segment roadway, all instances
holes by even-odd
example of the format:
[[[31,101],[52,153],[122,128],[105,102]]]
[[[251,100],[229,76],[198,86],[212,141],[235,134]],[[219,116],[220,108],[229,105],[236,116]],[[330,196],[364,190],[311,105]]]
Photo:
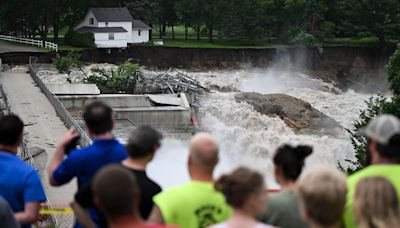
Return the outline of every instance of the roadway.
[[[26,45],[17,43],[14,44],[14,43],[4,41],[0,41],[0,53],[17,52],[44,52],[44,51],[40,49],[33,46]]]

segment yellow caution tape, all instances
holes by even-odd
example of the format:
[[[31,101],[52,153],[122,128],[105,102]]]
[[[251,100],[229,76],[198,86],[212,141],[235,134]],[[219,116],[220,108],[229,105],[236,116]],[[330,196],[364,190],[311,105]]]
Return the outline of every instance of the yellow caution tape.
[[[39,213],[42,215],[59,214],[73,214],[73,210],[70,208],[53,208],[49,209],[41,209]]]

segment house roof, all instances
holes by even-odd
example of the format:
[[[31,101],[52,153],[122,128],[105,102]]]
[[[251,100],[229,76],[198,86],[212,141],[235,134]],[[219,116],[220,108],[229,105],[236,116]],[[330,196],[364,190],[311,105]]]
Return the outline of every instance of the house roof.
[[[129,11],[126,7],[121,7],[123,8],[91,8],[89,9],[94,15],[98,22],[129,22],[133,20],[133,19]]]
[[[132,28],[137,29],[151,29],[151,27],[150,27],[142,21],[140,20],[133,19],[132,22]]]
[[[128,32],[122,27],[94,27],[84,26],[77,29],[76,28],[76,32],[85,33],[83,32],[101,33],[119,33]]]

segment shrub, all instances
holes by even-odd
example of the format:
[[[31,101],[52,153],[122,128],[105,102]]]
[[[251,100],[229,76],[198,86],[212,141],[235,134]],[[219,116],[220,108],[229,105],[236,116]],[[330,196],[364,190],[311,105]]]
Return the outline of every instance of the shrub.
[[[329,38],[334,37],[336,29],[336,25],[332,22],[329,21],[325,21],[320,24],[319,28],[321,35],[325,38]]]
[[[351,163],[352,167],[346,168],[348,169],[343,169],[343,167],[340,163],[338,166],[349,174],[354,172],[367,166],[366,159],[367,148],[366,141],[365,137],[360,136],[356,133],[360,130],[359,129],[366,126],[369,121],[378,115],[383,114],[392,114],[400,118],[400,49],[398,49],[393,55],[390,59],[387,67],[390,85],[394,93],[393,97],[387,98],[381,96],[375,97],[371,97],[367,102],[367,109],[360,112],[360,119],[354,122],[352,130],[348,130],[351,135],[351,139],[355,153],[355,161],[346,161]]]
[[[77,53],[71,52],[67,54],[69,55],[63,57],[58,55],[57,57],[53,59],[53,63],[56,67],[58,69],[59,73],[65,73],[70,74],[73,67],[77,67],[79,68],[83,66],[83,64],[80,60],[80,55]]]
[[[88,48],[95,47],[94,38],[94,34],[92,33],[78,33],[72,30],[69,30],[65,35],[64,39],[66,44],[73,46],[80,47],[84,47]]]
[[[392,90],[395,95],[400,95],[400,49],[398,49],[393,55],[390,59],[387,67],[389,78],[389,80],[391,87]]]
[[[311,34],[304,31],[300,31],[291,41],[292,44],[298,45],[302,45],[311,47],[322,48],[322,43],[315,37]]]
[[[128,59],[125,63],[119,65],[117,69],[112,69],[111,71],[97,70],[100,75],[90,75],[85,81],[88,83],[93,83],[97,85],[102,93],[120,93],[126,92],[130,76],[135,73],[139,71],[139,65],[132,63],[132,59]]]

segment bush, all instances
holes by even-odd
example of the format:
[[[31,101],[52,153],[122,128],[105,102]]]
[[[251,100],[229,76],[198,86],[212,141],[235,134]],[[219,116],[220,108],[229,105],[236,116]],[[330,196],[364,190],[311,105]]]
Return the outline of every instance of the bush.
[[[380,96],[376,97],[372,97],[366,102],[368,107],[368,108],[360,113],[360,119],[353,124],[353,130],[348,130],[351,135],[351,139],[353,146],[355,150],[355,161],[348,161],[354,166],[349,168],[345,169],[339,163],[339,166],[349,174],[363,168],[368,165],[366,161],[367,146],[365,137],[360,136],[357,134],[360,128],[365,127],[371,119],[381,114],[392,114],[400,118],[400,49],[398,49],[390,59],[387,67],[391,88],[394,92],[394,96],[387,98]]]
[[[139,71],[139,65],[132,63],[131,58],[124,63],[118,66],[118,68],[110,71],[98,70],[97,72],[101,75],[91,75],[86,79],[86,83],[93,83],[97,85],[102,93],[120,93],[126,92],[130,76],[135,73]]]
[[[90,48],[95,47],[94,38],[94,34],[92,33],[78,33],[72,30],[69,30],[65,35],[64,39],[66,44],[73,46],[79,47],[83,47]]]
[[[80,60],[80,55],[77,53],[71,52],[67,54],[69,55],[63,57],[58,55],[54,60],[53,58],[53,63],[56,67],[60,74],[61,73],[65,73],[70,74],[73,67],[77,67],[79,68],[83,66],[83,64]]]
[[[322,43],[316,38],[313,35],[303,31],[300,31],[291,41],[292,44],[301,45],[312,47],[318,47],[318,48],[322,47]]]
[[[319,28],[321,35],[325,38],[330,38],[334,37],[336,29],[336,25],[332,22],[328,21],[325,21],[320,24]]]
[[[398,49],[393,55],[390,59],[387,67],[388,71],[389,79],[390,84],[394,94],[396,95],[400,95],[400,49]]]

